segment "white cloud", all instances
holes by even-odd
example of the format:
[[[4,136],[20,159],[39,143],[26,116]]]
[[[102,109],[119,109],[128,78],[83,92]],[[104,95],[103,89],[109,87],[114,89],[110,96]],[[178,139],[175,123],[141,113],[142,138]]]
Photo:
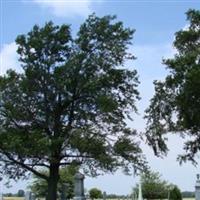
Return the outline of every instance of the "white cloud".
[[[5,74],[7,70],[12,68],[13,69],[19,71],[20,66],[19,68],[18,56],[16,52],[17,48],[17,46],[14,42],[9,44],[4,44],[0,52],[0,59],[1,63],[0,68],[0,75],[1,75]]]
[[[60,17],[68,17],[81,16],[85,17],[86,16],[92,12],[91,9],[92,0],[31,0],[36,3],[40,6],[46,9],[49,9],[55,16]]]

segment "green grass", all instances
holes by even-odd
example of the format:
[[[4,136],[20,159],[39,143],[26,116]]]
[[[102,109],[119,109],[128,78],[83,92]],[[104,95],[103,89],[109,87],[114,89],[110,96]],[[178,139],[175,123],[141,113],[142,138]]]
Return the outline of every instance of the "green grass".
[[[4,200],[24,200],[24,197],[3,197]]]
[[[22,197],[3,197],[4,200],[23,200],[26,198]],[[183,198],[183,200],[195,200],[195,198]],[[109,200],[117,200],[115,199],[106,199]]]

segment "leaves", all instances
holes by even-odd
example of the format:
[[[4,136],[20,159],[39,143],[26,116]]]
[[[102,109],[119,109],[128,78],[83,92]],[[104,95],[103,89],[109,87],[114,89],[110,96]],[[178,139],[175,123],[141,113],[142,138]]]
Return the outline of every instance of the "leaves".
[[[102,191],[97,188],[93,188],[89,190],[89,194],[91,199],[99,199],[103,197],[102,192]]]
[[[146,110],[147,126],[146,133],[148,141],[153,147],[156,154],[160,154],[167,152],[166,140],[165,135],[168,132],[182,133],[186,134],[191,138],[185,144],[184,148],[187,154],[179,156],[180,161],[184,161],[189,160],[195,163],[195,156],[200,150],[199,140],[200,136],[199,134],[200,130],[200,95],[199,91],[200,85],[200,23],[200,14],[199,10],[189,10],[186,14],[190,24],[186,30],[181,30],[176,33],[176,37],[174,43],[177,52],[173,58],[164,60],[164,64],[166,64],[169,72],[164,81],[155,81],[155,94],[151,101],[149,108]]]
[[[171,184],[168,184],[168,182],[162,179],[161,175],[157,172],[152,172],[150,171],[147,173],[142,174],[141,178],[142,192],[143,198],[148,199],[164,199],[168,198],[168,193],[170,189],[171,191]],[[135,194],[138,193],[138,189],[139,185],[137,184],[136,188],[133,189],[133,193]],[[172,199],[174,198],[169,198]]]
[[[136,102],[139,98],[137,87],[139,83],[137,71],[125,69],[123,65],[129,59],[133,59],[128,50],[134,31],[124,27],[123,22],[116,22],[116,17],[108,16],[100,18],[93,14],[82,24],[75,38],[72,37],[69,25],[55,25],[50,21],[42,27],[35,25],[31,31],[24,35],[19,35],[16,40],[23,72],[19,74],[11,70],[4,76],[0,77],[0,92],[1,96],[0,117],[0,151],[2,167],[0,172],[19,179],[22,175],[26,176],[28,172],[34,173],[42,179],[49,180],[49,176],[41,173],[38,168],[43,167],[49,170],[51,165],[59,167],[74,163],[82,166],[86,173],[94,175],[98,174],[100,170],[112,172],[119,167],[138,166],[142,169],[147,166],[141,150],[137,141],[137,132],[128,129],[126,119],[130,117],[132,111],[136,112]],[[129,131],[129,137],[124,146],[120,138],[125,138]]]

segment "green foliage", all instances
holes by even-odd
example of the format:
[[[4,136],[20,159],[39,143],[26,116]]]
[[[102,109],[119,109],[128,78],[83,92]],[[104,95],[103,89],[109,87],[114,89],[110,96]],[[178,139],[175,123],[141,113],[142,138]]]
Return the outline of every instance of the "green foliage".
[[[169,186],[167,182],[161,179],[161,175],[157,172],[148,172],[150,173],[143,174],[141,177],[142,190],[143,198],[146,199],[166,199],[168,194],[168,190]],[[139,186],[137,185],[133,192],[138,195],[138,188]]]
[[[190,191],[184,191],[180,194],[182,194],[182,198],[194,198],[195,197],[195,193]]]
[[[30,187],[31,191],[35,194],[37,198],[46,197],[46,196],[48,189],[48,183],[45,179],[39,178],[36,176],[34,176],[33,179],[33,181],[29,187]],[[45,173],[44,171],[40,173]]]
[[[23,190],[18,190],[17,195],[17,197],[24,197],[25,195],[25,191]]]
[[[180,190],[175,184],[175,187],[174,185],[170,191],[170,198],[168,199],[173,200],[182,200],[182,195]]]
[[[99,199],[103,197],[102,195],[102,191],[96,188],[93,188],[89,190],[89,194],[91,199]]]
[[[149,173],[142,174],[141,178],[142,190],[142,194],[144,199],[167,199],[169,198],[171,200],[182,200],[182,195],[180,190],[177,185],[169,184],[167,181],[163,180],[162,181],[161,175],[157,172],[150,172],[149,170]],[[132,196],[138,195],[139,185],[136,185],[135,189],[134,187],[133,190],[133,194]]]
[[[71,199],[74,197],[74,176],[78,169],[76,169],[78,168],[73,166],[69,166],[67,167],[61,168],[59,172],[60,178],[58,184],[58,196],[61,197],[61,195],[64,195],[64,198]],[[39,177],[35,176],[33,177],[33,181],[29,187],[36,197],[41,198],[42,196],[42,198],[46,197],[46,196],[48,189],[48,185],[47,181]],[[48,171],[41,171],[42,174],[48,175]]]
[[[167,59],[163,61],[169,71],[169,72],[164,81],[155,81],[155,94],[151,101],[150,105],[146,112],[147,126],[146,134],[150,145],[152,145],[155,153],[158,155],[167,152],[166,139],[165,133],[172,132],[188,135],[190,139],[185,143],[184,150],[187,152],[179,157],[179,161],[191,161],[195,164],[195,156],[200,149],[199,141],[200,139],[199,135],[200,129],[200,95],[199,91],[200,85],[200,16],[200,10],[190,10],[186,13],[189,23],[188,28],[180,30],[175,36],[174,46],[177,51],[173,59]]]
[[[12,197],[16,195],[11,193],[10,193],[6,193],[5,192],[4,197]]]
[[[111,194],[106,194],[106,198],[109,199],[123,199],[127,198],[127,195],[123,195]]]
[[[82,24],[75,38],[72,37],[69,25],[56,26],[50,21],[42,27],[35,25],[32,30],[25,35],[19,35],[16,40],[19,55],[23,72],[20,74],[11,70],[5,75],[0,77],[0,173],[9,176],[9,178],[16,179],[27,176],[30,172],[48,181],[48,200],[56,198],[56,189],[59,178],[59,167],[72,164],[81,165],[85,173],[97,175],[99,170],[106,171],[114,171],[120,167],[128,168],[134,166],[135,169],[145,169],[146,163],[138,142],[138,133],[128,127],[127,120],[133,112],[137,111],[135,103],[139,98],[137,87],[139,83],[136,70],[130,70],[123,66],[126,61],[134,58],[127,50],[131,42],[134,31],[124,27],[123,22],[116,22],[116,17],[108,16],[100,18],[93,14]],[[40,167],[47,168],[50,174],[44,174],[39,171]]]

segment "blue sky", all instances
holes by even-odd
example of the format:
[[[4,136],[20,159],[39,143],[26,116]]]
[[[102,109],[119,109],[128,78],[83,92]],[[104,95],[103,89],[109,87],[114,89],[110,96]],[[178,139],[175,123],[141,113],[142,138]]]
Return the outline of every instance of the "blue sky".
[[[88,15],[94,12],[99,16],[110,14],[117,15],[117,19],[123,21],[126,26],[136,29],[133,40],[133,44],[130,49],[138,59],[133,62],[128,63],[129,67],[137,68],[141,83],[139,87],[142,99],[138,104],[139,115],[135,115],[135,121],[129,125],[139,130],[144,131],[145,123],[142,117],[144,109],[148,106],[149,100],[153,94],[153,80],[158,79],[163,79],[166,74],[165,68],[162,64],[162,58],[172,57],[175,52],[172,45],[174,38],[174,33],[179,30],[186,27],[187,23],[185,13],[189,8],[200,9],[200,0],[192,1],[175,0],[177,1],[157,0],[146,1],[138,0],[137,1],[131,0],[77,0],[58,0],[1,0],[1,8],[0,12],[1,16],[0,39],[1,43],[0,52],[1,59],[0,74],[4,74],[8,68],[13,68],[20,71],[19,63],[17,62],[16,47],[14,42],[17,35],[28,32],[35,23],[41,25],[50,20],[57,24],[65,23],[70,24],[74,35],[75,35],[81,23],[85,20]],[[147,146],[143,144],[143,148],[152,169],[161,173],[164,179],[177,185],[183,190],[194,190],[195,176],[200,167],[195,168],[188,163],[180,167],[176,160],[176,156],[181,152],[182,146],[182,140],[176,136],[170,136],[168,140],[170,151],[167,157],[163,159],[154,158],[152,151]],[[85,184],[86,188],[97,187],[109,193],[126,194],[130,193],[131,189],[137,181],[138,177],[130,177],[123,175],[120,171],[113,175],[107,175],[96,178],[86,178]],[[13,183],[13,188],[2,187],[4,192],[10,191],[14,192],[21,188],[25,188],[27,184],[26,182]]]

